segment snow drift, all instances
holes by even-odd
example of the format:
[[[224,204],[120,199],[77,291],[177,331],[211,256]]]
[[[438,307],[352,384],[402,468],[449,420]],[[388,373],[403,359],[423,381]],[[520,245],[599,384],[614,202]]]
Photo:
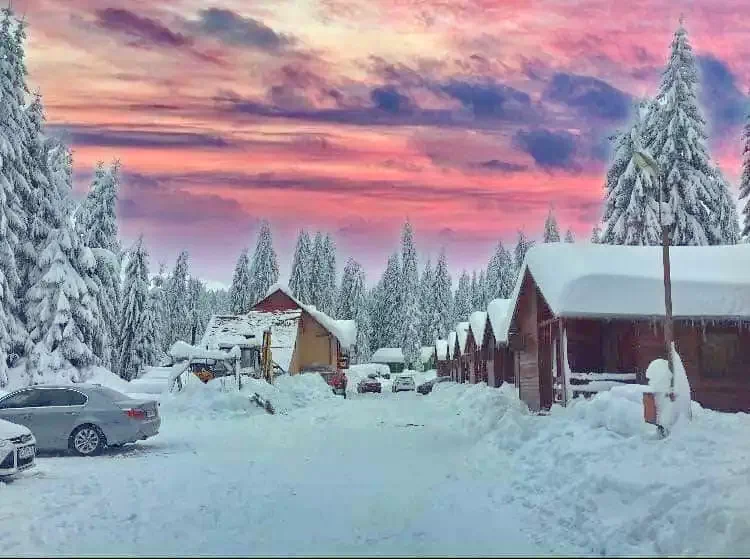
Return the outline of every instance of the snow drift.
[[[696,402],[692,403],[693,422],[678,422],[667,439],[659,440],[654,427],[643,423],[642,391],[647,387],[632,385],[617,387],[588,400],[575,400],[568,408],[553,407],[551,417],[532,415],[518,400],[512,387],[495,389],[480,385],[445,384],[436,385],[427,404],[435,406],[436,418],[442,416],[447,426],[476,440],[463,465],[476,476],[496,475],[499,480],[495,501],[520,504],[534,513],[547,540],[575,546],[597,555],[743,555],[750,546],[750,490],[747,484],[750,442],[745,434],[750,430],[750,415],[726,414],[702,409]]]

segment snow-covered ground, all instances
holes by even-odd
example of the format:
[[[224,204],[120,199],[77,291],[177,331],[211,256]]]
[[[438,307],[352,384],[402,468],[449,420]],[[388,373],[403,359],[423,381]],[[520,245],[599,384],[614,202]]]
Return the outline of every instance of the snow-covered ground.
[[[640,395],[633,387],[617,389],[543,417],[527,413],[512,390],[442,383],[427,397],[413,392],[334,396],[317,376],[278,379],[276,387],[250,382],[242,392],[221,392],[219,382],[192,384],[182,394],[161,396],[162,432],[154,439],[92,458],[41,456],[37,468],[0,488],[0,553],[4,555],[179,555],[617,555],[744,554],[750,547],[750,449],[748,416],[720,414],[695,408],[693,422],[677,424],[668,439],[659,441],[643,422]],[[272,417],[248,400],[255,390],[274,401],[280,411]]]

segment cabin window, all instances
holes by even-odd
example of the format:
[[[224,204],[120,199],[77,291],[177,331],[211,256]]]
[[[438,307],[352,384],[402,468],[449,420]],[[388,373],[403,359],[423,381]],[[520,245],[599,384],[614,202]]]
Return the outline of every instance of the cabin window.
[[[748,377],[740,345],[739,333],[735,331],[723,331],[721,332],[706,332],[701,349],[701,376],[708,379],[727,380],[736,380]]]

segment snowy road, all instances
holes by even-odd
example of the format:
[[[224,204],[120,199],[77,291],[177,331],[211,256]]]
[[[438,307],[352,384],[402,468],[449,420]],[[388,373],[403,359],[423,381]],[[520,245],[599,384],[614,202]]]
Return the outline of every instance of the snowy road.
[[[163,431],[155,439],[96,458],[40,457],[35,473],[0,486],[0,552],[4,555],[184,555],[361,555],[384,554],[417,555],[528,555],[572,552],[576,550],[548,549],[536,544],[524,527],[535,525],[523,509],[498,502],[494,497],[504,481],[495,478],[480,479],[461,463],[468,441],[440,427],[425,399],[413,393],[385,394],[330,401],[283,416],[238,413],[204,419],[162,405]]]

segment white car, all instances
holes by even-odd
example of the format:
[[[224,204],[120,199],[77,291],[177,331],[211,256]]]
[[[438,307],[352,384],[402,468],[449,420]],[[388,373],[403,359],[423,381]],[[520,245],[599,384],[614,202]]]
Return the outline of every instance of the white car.
[[[413,376],[407,375],[397,376],[394,380],[392,384],[392,392],[407,391],[413,391],[416,389],[415,382]]]
[[[23,426],[0,419],[0,479],[4,477],[12,476],[35,465],[36,445],[35,437],[29,429]]]

